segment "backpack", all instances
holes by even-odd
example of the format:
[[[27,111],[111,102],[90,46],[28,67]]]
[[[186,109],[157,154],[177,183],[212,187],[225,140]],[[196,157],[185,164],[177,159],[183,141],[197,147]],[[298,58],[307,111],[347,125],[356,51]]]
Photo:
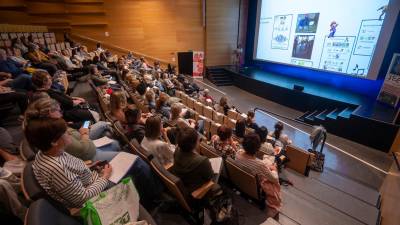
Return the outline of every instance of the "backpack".
[[[215,196],[210,199],[210,204],[209,208],[210,216],[212,221],[211,225],[239,225],[238,211],[237,210],[234,206],[232,197],[230,196],[224,191],[222,194]]]

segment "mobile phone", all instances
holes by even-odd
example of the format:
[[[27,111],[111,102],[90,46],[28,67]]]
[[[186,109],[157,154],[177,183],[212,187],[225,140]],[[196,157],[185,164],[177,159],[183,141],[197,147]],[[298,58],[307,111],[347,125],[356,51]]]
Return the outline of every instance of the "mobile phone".
[[[82,127],[85,128],[89,128],[90,125],[90,121],[85,121]]]

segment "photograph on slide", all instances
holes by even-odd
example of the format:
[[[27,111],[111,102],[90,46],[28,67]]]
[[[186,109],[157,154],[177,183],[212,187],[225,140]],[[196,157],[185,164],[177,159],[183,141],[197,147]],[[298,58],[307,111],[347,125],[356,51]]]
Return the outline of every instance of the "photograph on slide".
[[[314,43],[315,35],[296,35],[294,40],[292,53],[292,57],[298,58],[309,59],[310,59],[312,54]]]
[[[319,13],[308,13],[306,14],[299,14],[297,18],[297,20],[296,33],[315,33],[317,30],[318,25]]]

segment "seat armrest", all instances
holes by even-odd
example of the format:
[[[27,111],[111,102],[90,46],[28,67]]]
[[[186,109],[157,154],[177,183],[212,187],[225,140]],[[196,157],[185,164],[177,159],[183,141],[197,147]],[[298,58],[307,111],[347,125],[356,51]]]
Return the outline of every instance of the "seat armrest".
[[[169,170],[173,165],[173,163],[169,163],[165,165],[164,164],[164,168],[167,170]]]
[[[215,183],[211,180],[207,182],[197,189],[191,193],[192,197],[195,199],[202,199],[213,186]]]

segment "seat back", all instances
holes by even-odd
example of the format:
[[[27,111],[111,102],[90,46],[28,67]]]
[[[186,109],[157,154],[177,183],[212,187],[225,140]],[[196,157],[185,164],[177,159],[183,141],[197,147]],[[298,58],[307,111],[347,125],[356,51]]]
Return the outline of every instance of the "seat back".
[[[33,171],[32,164],[34,162],[30,161],[32,162],[27,162],[26,166],[25,166],[21,175],[21,188],[25,198],[30,201],[39,199],[46,196],[45,190],[42,188],[36,179]]]
[[[136,139],[132,139],[130,142],[131,147],[134,149],[135,153],[145,161],[150,164],[150,162],[152,159],[153,158],[151,153],[144,149],[139,143]]]
[[[239,113],[233,110],[228,110],[228,116],[230,119],[237,120],[238,118]]]
[[[212,136],[217,134],[218,129],[221,125],[221,124],[213,122],[211,123],[210,134],[211,138]]]
[[[31,204],[29,208],[25,217],[25,225],[81,225],[81,223],[77,220],[71,216],[64,213],[55,207],[48,201],[44,199],[39,199]]]
[[[119,141],[120,141],[124,144],[128,144],[130,143],[129,139],[128,139],[123,131],[123,129],[120,123],[118,122],[114,122],[116,123],[112,123],[112,128]]]
[[[217,152],[213,147],[204,142],[201,142],[199,146],[199,153],[202,155],[206,156],[208,158],[215,158],[223,156]]]
[[[208,118],[211,119],[213,119],[213,109],[209,106],[207,106],[203,108],[203,115]]]
[[[236,125],[236,120],[234,120],[228,117],[225,117],[224,120],[224,125],[225,125],[230,128],[233,129],[235,129]]]
[[[184,189],[183,185],[180,179],[171,173],[167,170],[155,159],[150,162],[151,167],[154,171],[160,178],[169,191],[176,199],[183,209],[190,213],[192,212],[192,209],[189,204],[187,200],[185,192],[183,191]]]
[[[23,138],[23,139],[20,144],[20,152],[21,158],[25,161],[31,161],[35,159],[36,152],[32,149],[30,145],[26,139],[27,138]]]
[[[291,145],[287,145],[286,148],[286,155],[290,161],[285,165],[289,168],[294,170],[299,173],[307,176],[308,175],[309,167],[308,167],[310,159],[311,154],[308,152],[295,146]]]
[[[234,160],[228,157],[225,161],[226,169],[230,180],[238,189],[252,198],[258,201],[262,201],[263,199],[262,193],[261,189],[259,185],[258,178],[255,174],[254,176],[249,169],[241,167],[237,164],[236,164]]]
[[[188,97],[187,102],[187,104],[186,104],[188,108],[193,109],[194,109],[195,100],[192,98]]]
[[[214,111],[213,112],[213,121],[220,124],[223,124],[224,120],[223,122],[224,118],[224,114]]]
[[[194,104],[194,110],[200,114],[201,115],[203,115],[203,104],[201,102],[197,102],[197,100]]]

